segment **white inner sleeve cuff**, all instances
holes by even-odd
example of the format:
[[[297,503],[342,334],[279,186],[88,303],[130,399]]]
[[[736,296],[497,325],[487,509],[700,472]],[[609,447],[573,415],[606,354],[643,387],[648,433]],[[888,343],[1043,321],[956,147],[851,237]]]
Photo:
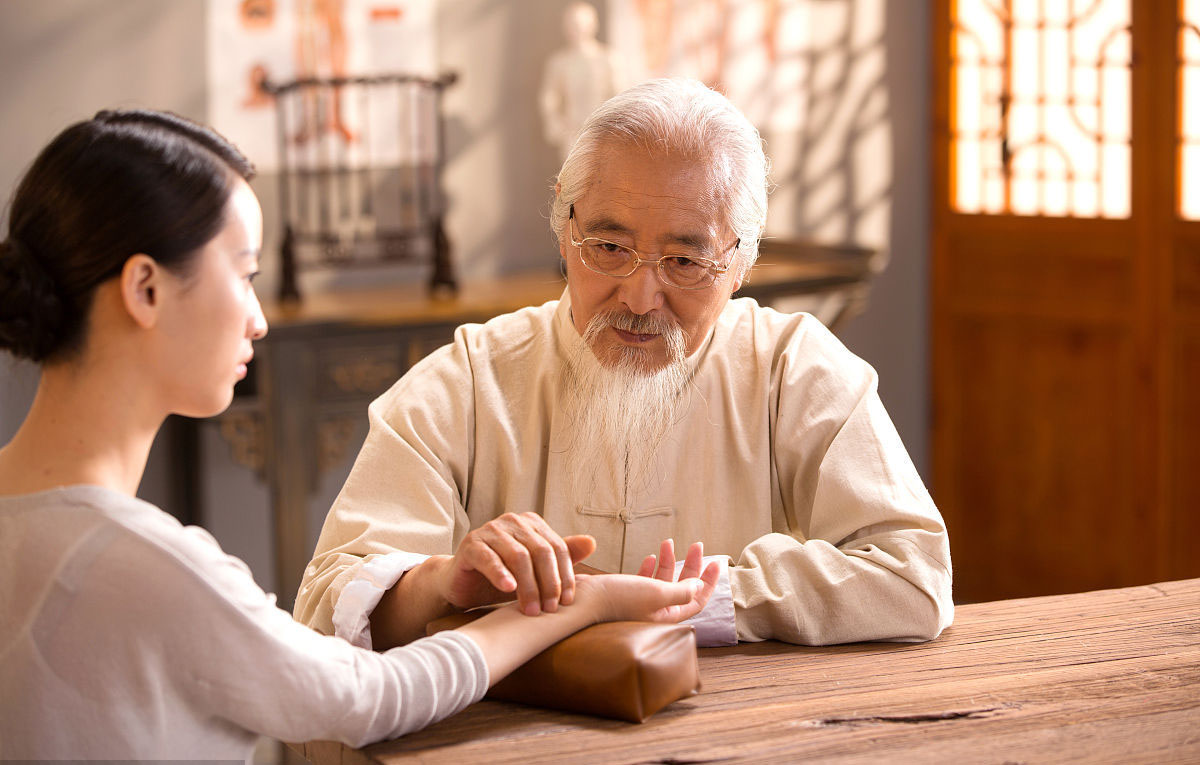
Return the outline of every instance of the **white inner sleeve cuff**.
[[[692,625],[695,630],[698,647],[727,646],[737,644],[737,628],[730,581],[728,556],[719,555],[703,557],[702,570],[711,562],[715,562],[719,565],[720,573],[716,587],[705,608],[698,614],[682,623]],[[678,577],[684,563],[681,561],[676,564],[675,576]]]
[[[332,620],[335,635],[356,646],[370,650],[372,646],[369,617],[385,593],[395,585],[404,573],[426,561],[431,556],[415,553],[398,551],[374,557],[362,564],[353,580],[346,584],[334,606]]]

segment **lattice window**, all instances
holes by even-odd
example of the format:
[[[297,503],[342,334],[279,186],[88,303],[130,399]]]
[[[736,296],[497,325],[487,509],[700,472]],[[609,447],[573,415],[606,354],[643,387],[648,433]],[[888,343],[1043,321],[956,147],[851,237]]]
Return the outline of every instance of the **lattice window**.
[[[1181,4],[1181,20],[1179,46],[1180,60],[1180,152],[1179,161],[1181,169],[1180,190],[1180,214],[1185,218],[1195,220],[1200,219],[1200,0],[1184,0]]]
[[[952,14],[952,197],[955,208],[961,212],[1082,217],[1128,217],[1130,210],[1131,51],[1130,0],[956,0]]]

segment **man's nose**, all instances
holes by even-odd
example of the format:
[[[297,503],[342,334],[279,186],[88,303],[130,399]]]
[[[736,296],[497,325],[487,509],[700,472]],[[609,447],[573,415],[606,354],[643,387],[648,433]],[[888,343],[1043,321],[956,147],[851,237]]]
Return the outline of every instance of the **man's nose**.
[[[659,278],[657,264],[652,262],[640,264],[633,274],[621,280],[619,300],[635,314],[646,314],[656,309],[662,308],[664,300],[663,286]]]

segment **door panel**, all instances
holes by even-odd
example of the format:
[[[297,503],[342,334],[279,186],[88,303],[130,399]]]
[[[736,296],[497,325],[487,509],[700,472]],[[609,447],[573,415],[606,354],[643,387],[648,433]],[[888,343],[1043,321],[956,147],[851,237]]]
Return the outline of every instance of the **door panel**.
[[[977,600],[999,599],[1015,591],[1035,595],[1096,589],[1113,580],[1144,577],[1143,555],[1130,555],[1130,545],[1151,552],[1133,495],[1134,471],[1124,446],[1134,425],[1130,403],[1131,382],[1119,370],[1130,370],[1133,351],[1129,332],[1118,325],[1103,327],[1087,323],[1007,316],[965,316],[958,320],[952,338],[956,399],[946,405],[957,408],[954,432],[947,435],[958,454],[959,488],[945,503],[955,562],[956,588]]]
[[[947,268],[946,297],[953,311],[970,311],[986,305],[999,309],[1060,314],[1111,315],[1115,310],[1132,302],[1133,230],[1128,221],[1089,221],[1010,218],[956,215],[946,223],[947,258],[953,259],[953,268]]]
[[[1185,323],[1181,322],[1176,328],[1173,389],[1174,413],[1171,474],[1172,486],[1168,534],[1170,541],[1170,569],[1168,575],[1172,579],[1200,577],[1200,449],[1200,326],[1200,319],[1194,315]]]
[[[959,602],[1133,585],[1200,574],[1200,556],[1189,549],[1200,532],[1200,225],[1180,221],[1180,147],[1200,146],[1200,135],[1180,139],[1183,66],[1200,67],[1200,44],[1193,65],[1177,57],[1182,5],[1170,2],[1019,3],[1012,0],[934,0],[934,165],[932,263],[933,494],[949,523]],[[1128,199],[1128,204],[1080,206],[1070,187],[1088,181],[1124,184],[1119,194],[1100,189],[1098,199]],[[1047,34],[1064,43],[1124,40],[1125,44],[1094,47],[1113,54],[1058,57]],[[1091,164],[1022,163],[1019,157],[1084,156],[1090,144],[1099,160]],[[968,160],[981,169],[979,193],[962,197],[974,177],[963,170]],[[1111,148],[1123,146],[1116,172],[1103,160]],[[1090,60],[1097,76],[1091,91],[1086,68]],[[981,98],[980,108],[964,107],[963,98]],[[1119,85],[1111,94],[1099,85],[1109,80]],[[1072,131],[1068,123],[1105,129]]]

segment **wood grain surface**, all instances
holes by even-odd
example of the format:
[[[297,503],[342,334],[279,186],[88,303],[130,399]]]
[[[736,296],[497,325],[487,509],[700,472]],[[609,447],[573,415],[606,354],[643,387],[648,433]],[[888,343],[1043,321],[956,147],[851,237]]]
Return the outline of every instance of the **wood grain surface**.
[[[923,644],[858,644],[830,647],[802,647],[770,642],[701,650],[702,693],[671,705],[641,726],[485,701],[419,733],[357,751],[325,741],[296,747],[316,763],[504,763],[585,762],[589,763],[830,762],[848,763],[935,762],[973,763],[1030,762],[1147,763],[1200,762],[1200,579],[1131,588],[960,606],[954,624],[938,640]]]

